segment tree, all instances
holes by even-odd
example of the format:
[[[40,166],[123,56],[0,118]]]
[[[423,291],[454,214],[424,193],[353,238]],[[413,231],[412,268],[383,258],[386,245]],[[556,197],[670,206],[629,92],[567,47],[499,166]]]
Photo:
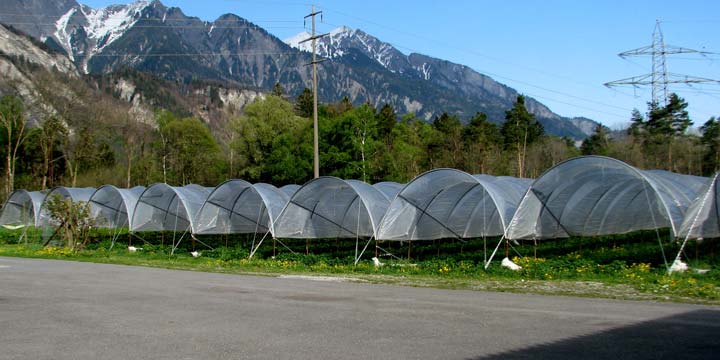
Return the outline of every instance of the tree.
[[[163,178],[163,182],[167,184],[167,161],[169,149],[168,148],[168,131],[167,127],[169,124],[177,119],[174,114],[166,110],[161,110],[155,113],[155,121],[158,127],[158,133],[160,142],[157,151],[161,157],[161,163]]]
[[[487,173],[489,169],[487,165],[492,155],[499,156],[498,145],[500,142],[500,134],[497,125],[489,121],[486,114],[477,112],[463,130],[462,135],[462,140],[464,147],[465,162],[464,169],[472,173]]]
[[[377,159],[387,168],[383,179],[405,183],[430,168],[428,147],[430,142],[437,132],[430,124],[417,118],[414,114],[405,114],[392,131],[392,145],[387,151],[380,154]]]
[[[52,219],[57,223],[57,227],[53,236],[59,236],[66,247],[72,251],[82,250],[90,243],[90,230],[95,224],[94,219],[91,215],[89,203],[81,201],[73,202],[71,198],[63,198],[56,194],[47,200],[47,209]],[[46,242],[46,245],[54,238],[50,237]]]
[[[331,110],[327,116],[323,116],[320,131],[323,142],[320,149],[322,166],[327,174],[344,178],[359,178],[365,180],[376,176],[378,168],[374,166],[369,166],[370,159],[373,158],[380,144],[378,140],[375,109],[367,103],[357,107],[346,110],[340,115],[332,116],[335,112]]]
[[[672,135],[676,137],[685,135],[688,128],[693,125],[693,123],[690,118],[687,110],[688,104],[685,100],[673,92],[670,96],[668,103],[665,107],[665,113],[669,120],[672,131]]]
[[[360,156],[361,179],[366,182],[368,181],[368,175],[367,162],[368,154],[372,154],[376,147],[377,129],[377,120],[375,110],[367,104],[364,105],[351,112],[345,113],[346,117],[354,129],[353,133],[352,140],[357,152],[359,152]]]
[[[56,116],[51,116],[39,127],[38,140],[42,153],[42,177],[41,190],[53,186],[47,182],[52,182],[54,177],[53,171],[54,167],[53,163],[55,160],[55,154],[64,142],[64,140],[68,135],[68,130],[65,124]]]
[[[525,106],[525,99],[522,95],[518,95],[517,99],[512,109],[506,111],[505,120],[501,128],[501,133],[504,140],[505,148],[514,152],[517,159],[517,177],[525,177],[525,163],[528,146],[538,140],[544,133],[544,127],[535,119],[534,115],[528,112]]]
[[[608,135],[609,129],[601,124],[597,124],[595,128],[594,132],[591,136],[584,140],[581,146],[580,150],[583,155],[600,155],[607,156],[609,151],[610,139]]]
[[[673,93],[670,97],[668,102],[664,107],[655,102],[648,103],[648,109],[647,114],[644,118],[637,109],[633,110],[631,118],[631,126],[628,133],[641,142],[644,151],[649,157],[653,158],[653,165],[657,167],[665,168],[669,170],[674,170],[675,166],[673,160],[673,145],[676,139],[684,136],[687,130],[692,124],[686,109],[688,105],[684,99]]]
[[[268,159],[268,155],[274,154],[275,159],[289,159],[300,150],[286,147],[296,144],[296,140],[301,137],[298,130],[306,120],[294,114],[292,105],[284,99],[273,95],[269,95],[263,99],[259,98],[246,106],[244,115],[231,121],[231,128],[234,133],[231,145],[237,155],[237,164],[240,169],[238,173],[241,177],[251,181],[271,181],[277,169],[276,164],[272,164]],[[286,135],[294,137],[294,139],[282,137]]]
[[[219,148],[208,127],[201,121],[193,117],[172,121],[166,125],[167,153],[169,162],[172,166],[175,182],[185,185],[193,181],[205,184],[213,184],[217,181],[219,170],[217,166],[219,162]]]
[[[125,185],[128,189],[139,182],[136,177],[133,183],[133,175],[139,173],[133,168],[142,161],[145,145],[151,141],[153,133],[148,125],[142,123],[129,114],[124,114],[118,119],[122,138],[121,143],[125,153],[126,164],[125,173]],[[146,179],[150,174],[145,173]]]
[[[435,138],[438,140],[431,145],[433,158],[436,162],[432,165],[438,166],[456,168],[460,167],[462,154],[462,133],[463,129],[462,124],[456,115],[451,116],[447,113],[443,113],[433,121],[433,126],[438,132],[440,136]]]
[[[627,131],[628,135],[636,137],[641,137],[645,129],[645,120],[643,116],[638,109],[633,109],[631,116],[631,124]]]
[[[25,140],[27,136],[25,130],[26,122],[22,100],[14,95],[7,95],[0,98],[0,125],[4,129],[6,158],[5,165],[6,166],[5,173],[5,194],[7,198],[14,190],[16,159],[17,161],[18,151]]]
[[[331,117],[337,117],[341,116],[346,112],[353,109],[353,105],[348,96],[344,96],[339,102],[332,104],[328,105],[327,108],[328,115]]]
[[[709,176],[720,169],[720,122],[715,117],[711,117],[700,129],[702,134],[701,141],[705,148],[703,160],[703,174]]]
[[[276,82],[273,88],[272,94],[275,96],[280,97],[282,98],[284,95],[284,91],[285,93],[284,87],[278,82]]]
[[[61,148],[66,165],[66,168],[69,173],[71,180],[71,186],[77,186],[77,180],[80,172],[100,165],[110,166],[114,165],[114,153],[107,142],[104,140],[105,136],[99,136],[99,127],[93,127],[86,125],[76,130],[68,136],[63,137],[63,142]]]
[[[377,113],[376,118],[378,130],[377,130],[379,138],[385,139],[386,143],[389,141],[391,133],[397,122],[397,115],[394,108],[389,104],[385,103]]]
[[[304,88],[301,94],[297,98],[294,107],[295,114],[302,117],[309,118],[313,116],[313,109],[314,105],[313,94],[312,89]]]

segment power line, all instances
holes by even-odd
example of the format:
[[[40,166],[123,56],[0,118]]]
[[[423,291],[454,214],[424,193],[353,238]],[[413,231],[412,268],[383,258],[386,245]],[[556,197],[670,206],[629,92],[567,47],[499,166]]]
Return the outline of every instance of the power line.
[[[597,84],[591,84],[578,81],[576,79],[561,75],[547,72],[543,70],[517,63],[478,52],[474,50],[456,46],[450,44],[445,41],[441,41],[413,33],[408,32],[404,30],[384,25],[371,20],[364,19],[359,17],[323,7],[327,11],[336,13],[358,21],[377,26],[397,33],[416,38],[420,40],[432,42],[441,46],[459,51],[506,65],[510,65],[519,68],[525,69],[535,73],[564,80],[584,86],[593,88],[597,87]],[[411,50],[415,53],[420,51]]]
[[[656,24],[653,33],[653,41],[651,45],[646,46],[626,51],[618,54],[621,58],[625,58],[633,56],[651,56],[652,60],[652,73],[614,81],[606,83],[605,86],[609,87],[627,85],[636,86],[650,85],[652,89],[652,102],[656,104],[662,104],[667,105],[668,101],[668,88],[670,84],[716,83],[720,83],[720,81],[704,78],[685,75],[673,74],[668,72],[666,60],[666,55],[681,54],[697,54],[704,55],[713,53],[675,46],[669,45],[665,43],[659,20],[656,20]]]
[[[540,86],[520,80],[518,80],[495,73],[487,71],[480,71],[483,73],[497,78],[506,80],[552,93],[583,101],[621,110],[626,111],[629,110],[626,108],[590,99],[588,99],[574,95]],[[603,113],[610,114],[601,110],[580,106],[565,102],[553,100],[566,105],[573,106],[587,110],[590,110]],[[405,48],[413,52],[419,52],[406,46]],[[395,47],[399,47],[396,43],[387,43]],[[331,24],[325,23],[332,26],[337,26]],[[616,113],[611,115],[619,116]]]
[[[339,11],[324,7],[325,10],[365,23],[377,26],[398,33],[406,35],[426,41],[434,42],[446,47],[462,51],[469,54],[518,67],[527,69],[536,73],[561,79],[585,86],[594,86],[586,83],[575,81],[564,76],[550,73],[533,68],[507,61],[471,50],[449,45],[445,42],[440,41],[381,24],[377,22],[365,19]],[[494,77],[536,88],[580,100],[618,109],[628,110],[617,106],[605,103],[550,89],[523,81],[518,80],[487,71],[478,70],[479,72],[490,75]],[[711,61],[716,60],[706,55],[716,55],[720,53],[706,51],[701,51],[699,54],[705,58],[697,60]],[[639,96],[629,94],[613,89],[614,93],[630,97],[636,98]],[[594,111],[603,112],[599,110],[568,103],[563,104],[579,108],[583,108]],[[397,44],[387,42],[397,48],[404,48],[414,52],[420,52],[407,47],[400,46]],[[710,20],[706,21],[700,20],[698,22],[720,22],[720,20]],[[636,66],[640,65],[625,58],[629,62]],[[691,58],[679,58],[682,60],[688,60]],[[546,98],[561,103],[563,102]]]
[[[586,102],[630,112],[629,109],[591,99],[584,98],[579,96],[551,89],[524,81],[515,79],[492,72],[483,70],[477,70],[478,72],[497,78],[531,87]],[[577,105],[566,102],[558,101],[556,102],[586,110],[590,110],[599,113],[610,114],[614,116],[620,116],[605,111]],[[418,51],[406,46],[400,46],[396,43],[388,42],[387,43],[397,48],[402,47],[410,51],[420,53]],[[487,57],[487,56],[468,49],[456,48],[457,49],[478,56]],[[400,31],[400,32],[423,39],[431,41],[435,41],[418,35],[411,34],[406,32]],[[385,26],[372,22],[368,22],[370,23],[385,27]],[[337,25],[326,23],[325,24],[333,26],[337,26]],[[359,19],[359,18],[349,15],[349,17]],[[388,29],[393,30],[392,28],[386,27]],[[628,96],[627,94],[619,93]],[[337,11],[332,11],[337,13]]]
[[[554,90],[541,86],[532,84],[525,81],[515,79],[488,71],[480,71],[483,73],[499,79],[502,79],[520,84],[541,90],[579,100],[620,110],[628,111],[628,109],[620,106],[609,104],[599,101],[588,99],[575,95],[570,94],[560,91]],[[578,108],[616,116],[622,116],[597,109],[577,105],[570,103],[552,99],[546,97],[546,99]],[[393,43],[387,43],[395,47],[399,46]],[[405,47],[411,51],[416,52],[418,51]],[[534,97],[540,97],[531,94],[525,93]]]
[[[552,98],[531,93],[524,93],[524,95],[528,95],[533,98],[542,99],[547,101],[551,101],[563,104],[577,108],[586,110],[615,117],[626,120],[629,118],[629,114],[623,115],[618,114],[584,106],[559,100]]]

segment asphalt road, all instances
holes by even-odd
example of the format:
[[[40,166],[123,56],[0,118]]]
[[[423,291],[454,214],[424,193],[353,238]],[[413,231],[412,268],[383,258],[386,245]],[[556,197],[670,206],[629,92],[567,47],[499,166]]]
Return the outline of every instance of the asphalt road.
[[[431,359],[530,358],[534,359],[683,358],[720,358],[720,308],[686,305],[415,288],[289,278],[255,277],[72,262],[0,258],[0,359]]]

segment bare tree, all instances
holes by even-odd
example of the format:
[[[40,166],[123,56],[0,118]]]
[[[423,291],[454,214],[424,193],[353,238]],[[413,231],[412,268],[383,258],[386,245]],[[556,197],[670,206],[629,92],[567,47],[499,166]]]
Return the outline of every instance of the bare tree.
[[[13,95],[8,95],[0,99],[0,124],[4,129],[7,137],[6,152],[6,169],[5,176],[6,178],[5,191],[7,197],[14,191],[15,173],[15,168],[18,151],[21,146],[28,136],[25,131],[26,125],[26,121],[24,113],[24,108],[21,99]]]

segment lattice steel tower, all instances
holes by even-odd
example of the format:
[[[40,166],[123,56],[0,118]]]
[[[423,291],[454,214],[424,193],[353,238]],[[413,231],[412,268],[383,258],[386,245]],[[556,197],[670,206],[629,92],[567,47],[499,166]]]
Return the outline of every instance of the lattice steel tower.
[[[674,46],[665,44],[659,20],[656,20],[656,24],[653,33],[653,41],[651,45],[623,52],[617,55],[623,58],[634,56],[652,56],[652,73],[628,78],[605,83],[604,85],[608,87],[626,85],[630,85],[636,87],[643,85],[651,85],[652,89],[652,101],[657,104],[663,105],[667,105],[668,97],[668,85],[677,83],[681,84],[704,83],[720,83],[720,81],[705,78],[669,73],[667,69],[666,59],[666,55],[689,53],[704,55],[712,53]]]

